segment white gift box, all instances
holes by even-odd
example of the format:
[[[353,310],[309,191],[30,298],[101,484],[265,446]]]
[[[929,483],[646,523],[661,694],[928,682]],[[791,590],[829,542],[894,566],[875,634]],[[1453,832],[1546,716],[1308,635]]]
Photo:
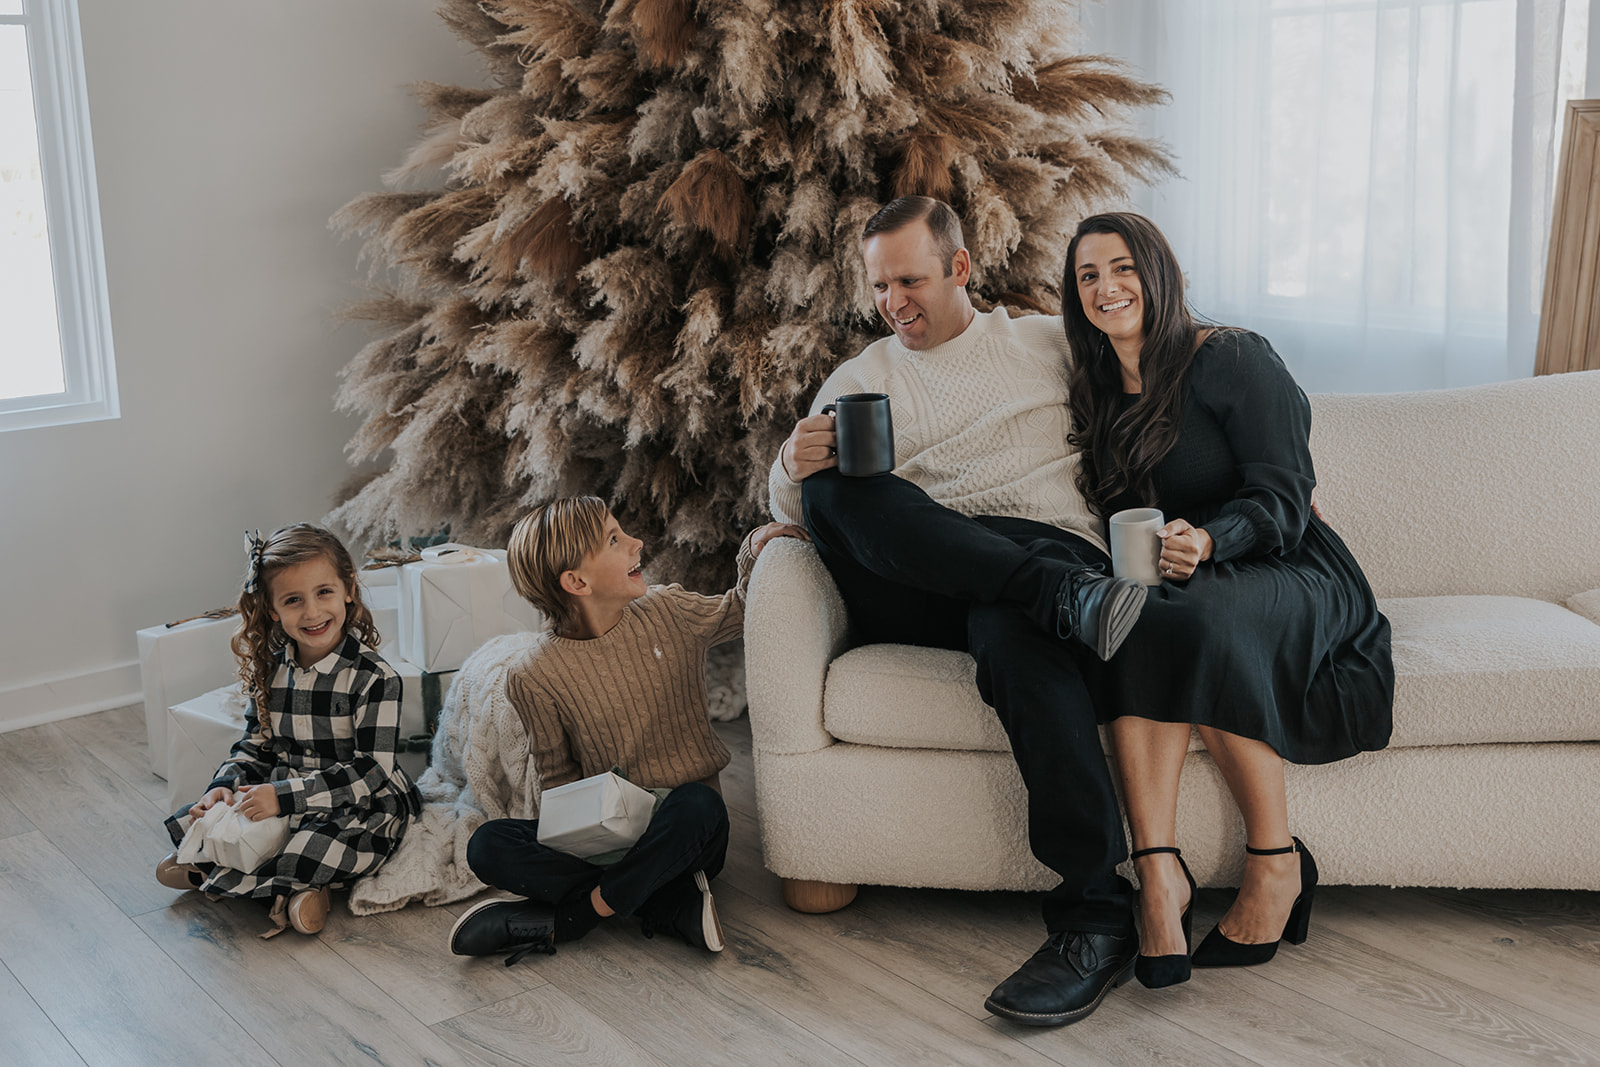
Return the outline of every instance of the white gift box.
[[[155,774],[169,779],[167,725],[169,708],[237,680],[239,667],[229,644],[241,623],[237,616],[218,619],[197,619],[174,626],[158,626],[137,630],[137,636],[150,764]]]
[[[400,567],[398,656],[434,673],[457,670],[473,651],[494,636],[539,628],[541,615],[517,594],[511,583],[504,553],[449,543],[422,549],[422,561]]]
[[[397,584],[399,567],[394,565],[376,566],[369,565],[358,572],[358,576],[364,588],[369,590],[387,587],[393,587]]]
[[[284,815],[253,820],[239,813],[236,805],[216,804],[197,820],[187,815],[179,822],[185,829],[185,835],[177,852],[176,861],[180,863],[212,862],[221,866],[248,872],[256,871],[263,863],[281,854],[290,834],[289,817]]]
[[[370,612],[381,639],[380,653],[392,663],[398,656],[399,609],[398,566],[385,566],[359,570],[357,575],[362,588],[362,599]]]
[[[399,608],[399,591],[396,585],[369,587],[363,586],[362,597],[371,614],[382,643],[380,650],[388,659],[398,658]],[[389,652],[395,653],[394,657],[389,656]]]
[[[201,799],[220,767],[245,732],[245,716],[248,705],[238,683],[206,693],[168,708],[166,723],[167,749],[168,810],[174,812]]]
[[[546,846],[583,858],[630,847],[643,833],[651,820],[656,798],[652,793],[635,785],[613,772],[606,772],[544,791],[541,795],[537,839]]]

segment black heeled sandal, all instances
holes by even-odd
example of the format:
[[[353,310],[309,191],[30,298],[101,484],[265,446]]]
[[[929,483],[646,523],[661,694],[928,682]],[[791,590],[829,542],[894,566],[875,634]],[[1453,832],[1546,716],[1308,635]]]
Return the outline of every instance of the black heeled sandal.
[[[1258,849],[1246,846],[1247,853],[1260,856],[1284,854],[1298,852],[1300,856],[1301,890],[1293,905],[1280,939],[1267,943],[1248,944],[1232,941],[1216,927],[1207,935],[1193,956],[1192,965],[1196,967],[1222,967],[1259,965],[1271,961],[1282,941],[1297,945],[1304,943],[1308,936],[1309,920],[1318,874],[1314,859],[1299,838],[1294,837],[1292,846],[1275,849]]]
[[[1135,962],[1134,972],[1141,984],[1150,989],[1162,988],[1188,981],[1191,976],[1191,963],[1188,951],[1192,933],[1193,906],[1197,893],[1197,886],[1178,847],[1160,846],[1133,851],[1130,858],[1135,859],[1154,854],[1171,853],[1176,857],[1191,889],[1191,897],[1180,918],[1185,947],[1184,953],[1158,956],[1138,955]]]

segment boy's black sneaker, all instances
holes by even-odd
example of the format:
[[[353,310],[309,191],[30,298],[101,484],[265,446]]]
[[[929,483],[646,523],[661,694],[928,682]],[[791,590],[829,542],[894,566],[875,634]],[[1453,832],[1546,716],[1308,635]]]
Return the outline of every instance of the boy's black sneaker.
[[[691,875],[677,878],[656,892],[640,911],[644,935],[651,938],[658,931],[674,935],[693,945],[712,952],[721,952],[724,947],[723,935],[707,877],[703,871],[696,871]]]
[[[450,949],[455,955],[482,956],[508,953],[505,963],[509,968],[530,953],[555,954],[554,932],[555,924],[552,908],[525,900],[496,899],[479,903],[464,913],[453,926],[450,937]]]

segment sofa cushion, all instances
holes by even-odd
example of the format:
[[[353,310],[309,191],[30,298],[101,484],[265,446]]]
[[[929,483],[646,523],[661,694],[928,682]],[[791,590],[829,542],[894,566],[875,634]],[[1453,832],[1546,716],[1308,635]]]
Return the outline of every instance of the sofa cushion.
[[[1600,626],[1557,604],[1525,598],[1494,596],[1445,596],[1380,600],[1380,607],[1392,623],[1397,680],[1393,747],[1504,742],[1590,741],[1600,739]]]
[[[837,741],[886,747],[1010,752],[1009,741],[995,713],[982,701],[975,683],[976,664],[968,653],[903,645],[881,644],[857,647],[836,658],[829,667],[824,695],[824,727]],[[1190,751],[1202,748],[1197,736],[1191,736]],[[1102,747],[1109,751],[1103,728]]]
[[[857,647],[833,660],[828,670],[824,694],[824,727],[837,740],[878,746],[1010,752],[1009,741],[993,710],[982,701],[975,683],[976,664],[968,653],[896,644],[880,644]]]
[[[1600,626],[1558,605],[1524,598],[1489,595],[1384,599],[1379,604],[1392,623],[1397,679],[1393,747],[1477,743],[1600,740]],[[995,715],[977,693],[974,661],[965,653],[885,643],[854,648],[831,662],[824,692],[824,726],[839,741],[878,746],[1009,752],[1009,742]]]
[[[1581,532],[1600,524],[1600,479],[1593,475],[1600,448],[1600,370],[1538,376],[1480,386],[1389,394],[1313,394],[1311,444],[1322,510],[1363,568],[1377,596],[1491,595],[1532,597],[1558,603],[1597,584],[1593,555],[1581,550]],[[1441,551],[1447,535],[1458,547]]]

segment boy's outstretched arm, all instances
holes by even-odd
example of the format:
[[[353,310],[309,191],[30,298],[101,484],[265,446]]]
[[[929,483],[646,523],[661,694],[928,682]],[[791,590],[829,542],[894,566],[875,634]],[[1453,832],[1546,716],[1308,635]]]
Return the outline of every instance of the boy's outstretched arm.
[[[810,542],[809,534],[802,526],[790,523],[772,522],[756,529],[750,536],[750,548],[752,557],[758,557],[762,549],[767,542],[780,537],[793,537]]]
[[[686,591],[673,585],[663,593],[673,598],[680,623],[701,635],[708,647],[742,636],[744,600],[756,556],[768,542],[779,537],[793,537],[809,541],[809,537],[803,527],[793,524],[774,522],[750,531],[741,542],[738,560],[738,578],[734,587],[720,596],[709,596]]]

